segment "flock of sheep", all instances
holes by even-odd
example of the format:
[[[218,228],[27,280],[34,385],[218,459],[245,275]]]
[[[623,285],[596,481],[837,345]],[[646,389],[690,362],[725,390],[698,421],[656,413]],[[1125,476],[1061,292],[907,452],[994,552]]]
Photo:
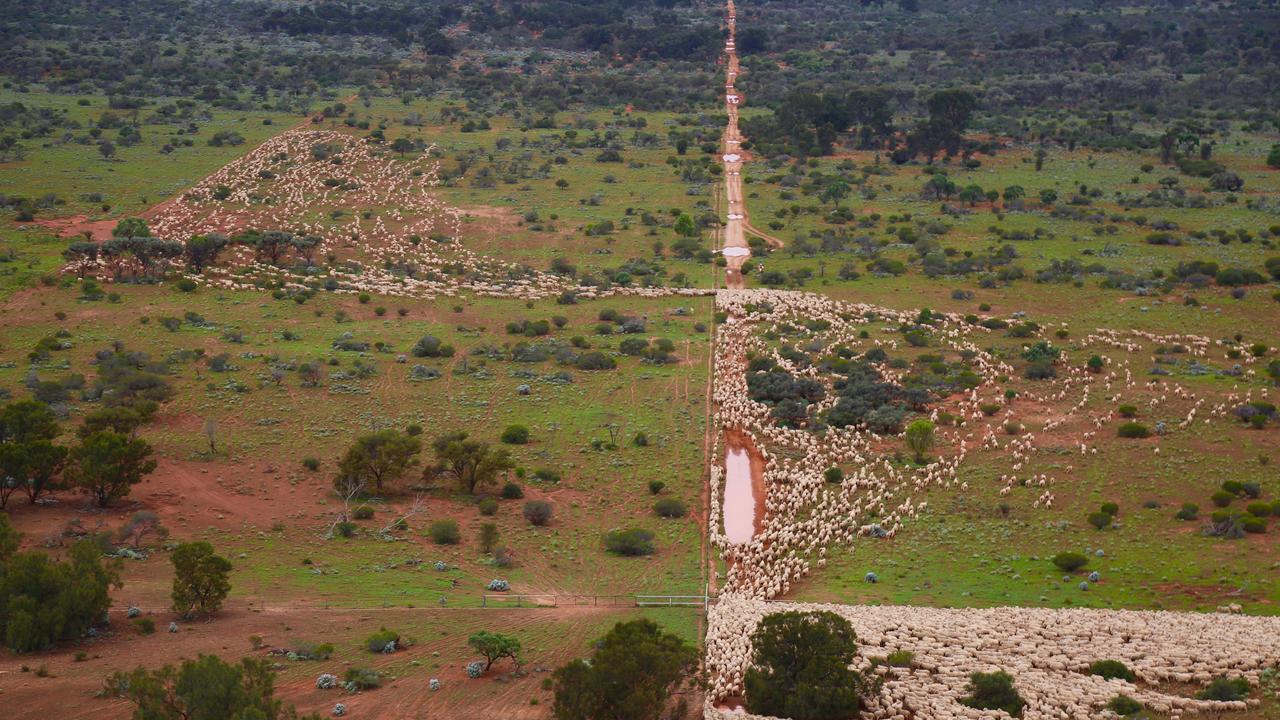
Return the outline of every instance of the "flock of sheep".
[[[859,536],[889,538],[928,503],[920,496],[931,487],[969,488],[957,471],[970,453],[1002,453],[1009,468],[999,479],[1001,496],[1027,487],[1033,508],[1051,508],[1055,478],[1035,467],[1041,450],[1097,454],[1104,426],[1115,423],[1118,402],[1141,403],[1144,413],[1178,416],[1177,428],[1228,415],[1233,407],[1256,396],[1253,388],[1210,399],[1171,382],[1136,380],[1130,361],[1157,346],[1181,346],[1186,355],[1207,359],[1219,343],[1203,337],[1099,330],[1079,342],[1084,347],[1107,347],[1106,365],[1097,373],[1086,369],[1083,356],[1059,359],[1057,378],[1031,383],[1013,400],[1003,397],[1004,378],[1017,376],[1012,366],[986,351],[992,331],[953,315],[934,315],[929,352],[966,352],[981,385],[936,404],[930,416],[937,421],[943,408],[954,417],[954,426],[939,426],[937,458],[923,467],[906,468],[889,460],[902,446],[901,437],[881,437],[863,427],[827,428],[824,433],[778,426],[767,405],[751,400],[747,385],[747,356],[767,357],[789,374],[823,381],[817,366],[793,363],[780,353],[776,339],[790,330],[797,347],[897,350],[902,337],[896,326],[917,321],[916,313],[837,301],[821,295],[789,290],[720,290],[715,303],[726,319],[718,328],[714,373],[715,427],[746,440],[763,464],[765,512],[752,539],[735,545],[723,534],[721,510],[725,485],[724,447],[713,451],[709,534],[728,565],[718,604],[712,607],[707,639],[707,667],[711,681],[706,717],[728,715],[715,703],[742,692],[742,677],[751,655],[749,633],[765,613],[794,609],[830,609],[848,618],[857,630],[864,659],[902,649],[916,653],[912,669],[878,668],[886,681],[866,718],[981,718],[982,713],[958,703],[971,672],[1002,669],[1012,673],[1028,706],[1024,718],[1107,718],[1106,703],[1120,692],[1176,718],[1182,713],[1241,709],[1246,703],[1196,700],[1117,680],[1107,681],[1079,672],[1096,659],[1125,661],[1143,682],[1201,683],[1224,672],[1257,680],[1260,671],[1280,664],[1280,619],[1204,614],[1013,608],[949,610],[911,607],[811,606],[766,602],[786,594],[795,582]],[[833,466],[853,467],[837,485],[827,482],[823,472]],[[1020,421],[1036,418],[1044,437],[1025,431]],[[902,373],[880,364],[886,380],[898,379]],[[835,401],[830,392],[817,406],[821,412]]]

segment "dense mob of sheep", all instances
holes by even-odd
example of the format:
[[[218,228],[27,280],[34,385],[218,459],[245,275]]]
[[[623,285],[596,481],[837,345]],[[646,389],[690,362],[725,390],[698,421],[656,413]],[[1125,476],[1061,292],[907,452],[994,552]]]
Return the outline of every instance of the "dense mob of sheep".
[[[220,288],[246,290],[261,287],[264,280],[281,283],[286,290],[300,291],[319,282],[336,292],[418,297],[454,296],[460,293],[523,299],[545,298],[570,290],[582,298],[609,295],[657,296],[710,294],[711,289],[615,287],[605,291],[575,285],[570,279],[471,252],[459,243],[460,219],[458,211],[444,203],[436,194],[438,165],[430,150],[416,157],[398,158],[384,146],[334,130],[294,129],[273,138],[214,173],[178,197],[157,207],[147,220],[155,237],[185,243],[195,236],[216,232],[229,235],[248,230],[279,230],[320,239],[312,253],[316,258],[334,257],[326,266],[289,267],[262,262],[249,246],[231,245],[221,263],[189,278]],[[83,274],[82,263],[67,267]],[[104,275],[105,263],[99,261],[98,274]]]
[[[818,294],[778,290],[720,290],[715,303],[726,319],[718,329],[714,372],[717,427],[745,438],[764,460],[765,513],[752,540],[735,544],[722,531],[723,447],[713,451],[709,537],[729,563],[723,593],[766,599],[785,594],[796,579],[826,564],[828,551],[859,536],[892,537],[903,523],[928,505],[922,496],[930,487],[970,487],[958,470],[967,457],[978,452],[1002,454],[1009,469],[998,478],[1001,496],[1026,487],[1033,508],[1053,507],[1055,476],[1037,469],[1037,454],[1067,448],[1089,456],[1098,454],[1102,429],[1117,419],[1114,408],[1121,402],[1142,402],[1146,414],[1165,413],[1172,422],[1156,424],[1157,435],[1185,428],[1194,421],[1228,416],[1234,407],[1268,393],[1265,388],[1236,389],[1212,402],[1180,385],[1159,380],[1139,381],[1131,364],[1153,345],[1181,346],[1193,357],[1207,357],[1216,343],[1200,336],[1161,336],[1134,330],[1124,333],[1101,329],[1083,339],[1083,347],[1108,346],[1105,368],[1093,373],[1064,347],[1053,378],[1026,384],[1015,402],[1004,396],[1005,378],[1017,375],[1010,365],[978,346],[989,346],[992,330],[954,315],[932,314],[930,345],[954,353],[965,352],[980,385],[934,404],[929,416],[936,421],[942,408],[954,417],[954,425],[938,427],[938,457],[923,467],[911,468],[892,463],[889,455],[902,447],[901,437],[883,437],[864,427],[828,428],[821,434],[776,425],[768,406],[751,399],[746,382],[747,354],[767,357],[792,376],[823,380],[816,366],[800,367],[786,358],[765,336],[782,328],[820,327],[801,338],[814,347],[897,350],[901,338],[894,326],[915,324],[918,314],[862,304],[842,303]],[[823,474],[828,467],[854,466],[837,487],[825,481]],[[883,364],[877,366],[887,381],[899,380],[903,374]],[[819,412],[830,408],[836,398],[830,393],[816,404]],[[1042,429],[1029,432],[1022,421],[1035,419]],[[881,328],[865,340],[858,335],[878,323]],[[1049,329],[1043,328],[1026,342],[1038,340]],[[1068,474],[1075,467],[1051,461]],[[993,416],[982,409],[993,405],[1000,409]],[[1150,445],[1158,454],[1159,436]]]
[[[979,711],[960,704],[971,672],[1008,671],[1026,704],[1023,720],[1067,720],[1117,717],[1104,706],[1121,693],[1172,719],[1195,713],[1243,710],[1258,701],[1213,701],[1184,697],[1173,685],[1203,685],[1216,676],[1244,677],[1256,684],[1263,672],[1280,666],[1280,618],[1170,612],[1031,608],[947,609],[914,607],[817,605],[772,603],[729,596],[710,608],[706,644],[706,665],[712,684],[704,717],[714,720],[745,717],[715,707],[721,699],[739,694],[751,654],[750,635],[764,615],[784,611],[831,611],[848,619],[857,633],[861,668],[869,669],[871,660],[901,649],[915,654],[911,668],[876,667],[885,682],[862,717],[880,720],[986,718],[1008,716],[1002,711]],[[1136,674],[1137,682],[1088,675],[1087,666],[1098,660],[1120,660]]]

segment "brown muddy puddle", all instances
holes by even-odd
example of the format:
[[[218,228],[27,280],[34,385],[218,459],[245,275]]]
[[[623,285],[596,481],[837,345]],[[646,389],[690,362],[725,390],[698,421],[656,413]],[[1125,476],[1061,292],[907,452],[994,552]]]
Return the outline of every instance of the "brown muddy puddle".
[[[742,544],[750,541],[762,526],[764,510],[763,462],[759,453],[745,436],[735,431],[726,431],[725,436],[726,453],[725,458],[725,483],[723,496],[722,515],[725,536],[731,544]]]

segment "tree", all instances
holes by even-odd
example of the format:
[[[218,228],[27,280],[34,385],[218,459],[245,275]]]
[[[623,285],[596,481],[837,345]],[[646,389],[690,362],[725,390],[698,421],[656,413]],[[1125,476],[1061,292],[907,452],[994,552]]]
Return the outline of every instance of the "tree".
[[[93,541],[83,540],[72,546],[65,562],[56,562],[44,553],[28,552],[9,555],[0,568],[0,628],[6,645],[17,653],[45,649],[60,641],[76,639],[100,621],[110,605],[109,588],[120,585],[119,561],[103,564],[101,548]],[[0,553],[14,541],[4,541],[4,533],[0,531]]]
[[[101,431],[111,431],[132,437],[138,427],[148,421],[150,413],[142,412],[147,408],[142,408],[123,406],[115,406],[95,409],[86,414],[83,424],[77,429],[77,434],[83,438]]]
[[[80,488],[92,495],[98,507],[105,507],[113,501],[128,494],[131,488],[157,467],[156,461],[150,458],[152,451],[151,445],[140,439],[133,439],[112,431],[100,431],[83,439],[81,444],[70,451],[64,477],[70,485]]]
[[[494,523],[484,523],[480,525],[479,540],[479,545],[482,552],[486,554],[491,553],[498,542],[499,536],[498,526]]]
[[[688,213],[682,212],[677,218],[674,223],[673,228],[677,235],[684,237],[691,238],[699,234],[693,219]]]
[[[174,610],[184,617],[215,612],[220,608],[230,590],[229,572],[232,566],[228,560],[215,554],[211,543],[200,541],[179,544],[170,556],[175,570],[171,596]]]
[[[922,418],[914,421],[908,426],[905,432],[905,439],[908,448],[913,451],[915,462],[921,465],[925,460],[925,454],[933,447],[935,439],[935,425],[932,421]]]
[[[282,702],[274,698],[274,674],[269,659],[245,658],[237,665],[226,663],[216,656],[199,655],[196,660],[185,660],[177,670],[169,664],[153,671],[140,667],[129,673],[116,672],[106,680],[106,694],[130,700],[135,706],[134,720],[294,720],[299,718],[293,706],[285,708]],[[319,720],[319,715],[313,714],[299,720]]]
[[[947,154],[954,155],[959,151],[963,134],[977,105],[977,98],[967,90],[959,89],[948,89],[934,93],[927,101],[929,118],[919,124],[909,139],[911,146],[926,155],[930,162],[939,151],[945,150]]]
[[[188,267],[192,272],[199,273],[207,266],[215,262],[218,256],[229,243],[227,236],[219,233],[210,233],[203,235],[198,235],[191,238],[185,243],[184,254]]]
[[[589,662],[578,658],[553,672],[554,692],[553,712],[557,720],[597,720],[601,718],[620,720],[653,720],[658,718],[667,700],[680,691],[687,678],[696,672],[697,651],[676,635],[664,631],[651,620],[641,619],[615,625],[597,645],[597,650]]]
[[[413,143],[408,138],[402,137],[398,137],[391,143],[391,149],[395,152],[402,156],[413,149]]]
[[[144,219],[136,217],[130,217],[118,221],[112,231],[112,238],[137,238],[152,237],[152,234],[147,223]]]
[[[0,410],[0,442],[23,443],[34,440],[51,440],[59,435],[61,431],[55,415],[47,405],[34,400],[23,400],[10,403]]]
[[[432,442],[432,446],[438,459],[437,471],[451,474],[469,493],[474,494],[478,487],[492,483],[498,474],[514,467],[515,463],[506,449],[492,449],[485,443],[469,438],[467,433],[459,431],[442,435]]]
[[[117,540],[124,542],[129,542],[135,549],[141,547],[147,537],[153,535],[160,539],[168,537],[168,530],[163,527],[159,518],[154,512],[143,510],[135,513],[126,524],[121,527],[117,533]]]
[[[108,160],[115,156],[116,152],[115,145],[108,140],[102,140],[98,146],[99,151],[103,158]]]
[[[406,435],[395,429],[387,429],[358,437],[339,464],[339,478],[347,478],[359,481],[379,492],[388,484],[400,478],[408,468],[416,464],[421,450],[421,443],[418,438]]]
[[[0,567],[6,561],[18,550],[21,540],[21,533],[15,528],[12,525],[7,514],[0,512]]]
[[[63,467],[69,451],[44,439],[37,439],[25,442],[0,444],[0,509],[5,508],[10,495],[20,487],[24,490],[30,502],[34,503],[44,493],[55,488],[53,480]]]
[[[487,672],[495,662],[503,658],[510,658],[517,664],[517,670],[520,664],[519,657],[521,650],[521,643],[517,638],[486,631],[480,631],[468,637],[468,645],[481,654],[487,660],[483,671]]]
[[[832,612],[791,612],[768,614],[752,634],[753,661],[744,678],[747,706],[751,713],[791,718],[795,720],[818,720],[856,716],[862,708],[862,698],[873,690],[872,681],[849,666],[857,660],[856,635],[848,620]]]

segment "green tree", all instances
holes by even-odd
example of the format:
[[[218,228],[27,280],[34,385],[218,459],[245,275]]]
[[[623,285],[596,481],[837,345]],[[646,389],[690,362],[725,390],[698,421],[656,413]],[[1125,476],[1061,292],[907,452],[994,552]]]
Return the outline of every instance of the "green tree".
[[[180,543],[170,556],[175,570],[171,596],[174,610],[185,617],[216,612],[221,606],[230,590],[229,574],[232,566],[228,560],[215,554],[212,545],[206,541]]]
[[[499,537],[498,526],[494,523],[484,523],[480,525],[479,538],[479,545],[482,552],[487,554],[492,552],[498,541]]]
[[[113,238],[137,238],[152,237],[152,234],[147,223],[143,218],[132,217],[119,220],[112,231]]]
[[[109,430],[124,435],[132,437],[138,428],[149,420],[149,413],[137,407],[124,406],[101,407],[86,413],[83,424],[76,431],[81,438],[87,437],[97,432]]]
[[[10,403],[0,410],[0,442],[24,443],[34,440],[50,440],[58,436],[61,431],[56,417],[50,408],[43,403],[33,400],[24,400]]]
[[[486,662],[484,669],[486,673],[494,663],[503,658],[511,658],[519,666],[519,656],[522,648],[519,640],[514,637],[486,631],[480,631],[468,637],[468,645],[482,655]]]
[[[0,566],[19,549],[21,539],[21,534],[11,523],[7,514],[0,512]]]
[[[493,450],[485,443],[469,438],[467,433],[459,431],[445,434],[433,441],[432,446],[438,459],[436,470],[452,475],[468,493],[474,494],[477,488],[492,483],[500,473],[513,468],[515,464],[508,451],[503,448]]]
[[[906,428],[905,439],[907,446],[914,454],[915,462],[919,464],[924,462],[926,453],[933,447],[935,440],[935,425],[932,421],[922,418],[914,421]]]
[[[402,156],[413,149],[413,145],[412,141],[405,137],[398,137],[391,143],[391,149],[395,152]]]
[[[387,429],[358,437],[339,464],[339,479],[345,483],[353,480],[380,492],[388,484],[400,478],[406,470],[416,464],[421,450],[421,443],[418,438],[406,435],[395,429]]]
[[[1270,149],[1267,159],[1267,166],[1274,168],[1280,168],[1280,144],[1273,144]]]
[[[0,509],[6,507],[10,495],[20,487],[24,490],[30,502],[34,503],[44,493],[55,488],[54,478],[62,469],[69,451],[44,439],[39,439],[20,443],[0,443]]]
[[[228,237],[219,233],[210,233],[203,235],[196,235],[189,239],[184,248],[184,255],[188,268],[196,273],[201,273],[206,266],[215,262],[218,256],[229,243]]]
[[[692,217],[687,213],[682,212],[674,222],[673,229],[677,234],[683,237],[693,237],[697,235],[697,230],[696,225]]]
[[[744,678],[747,706],[751,713],[803,720],[827,720],[831,718],[855,717],[862,708],[862,698],[873,690],[872,681],[850,667],[856,660],[856,635],[849,622],[833,612],[790,612],[766,615],[752,635],[753,661]]]
[[[9,555],[0,568],[0,628],[6,645],[17,653],[45,649],[60,641],[77,639],[100,621],[110,605],[109,588],[120,586],[119,561],[103,564],[99,545],[83,539],[70,548],[66,562],[56,562],[44,553],[26,552]],[[0,546],[13,546],[13,539],[5,541],[0,531]]]
[[[80,445],[70,451],[64,477],[69,485],[80,488],[92,495],[98,507],[105,507],[113,501],[128,494],[131,488],[156,468],[156,461],[151,459],[152,447],[141,439],[133,439],[112,431],[99,431],[83,439]]]
[[[274,674],[268,659],[243,658],[238,666],[225,662],[216,656],[199,655],[196,660],[185,660],[179,668],[167,665],[155,670],[140,667],[129,673],[118,672],[107,678],[105,694],[126,699],[134,704],[133,720],[291,720],[299,717],[293,707],[284,707],[282,701],[274,698]],[[320,716],[313,714],[301,720],[318,720]]]
[[[553,712],[557,720],[653,720],[658,718],[666,702],[696,670],[697,651],[676,635],[664,631],[651,620],[641,619],[615,625],[598,644],[590,663],[578,658],[553,672],[554,690]]]

